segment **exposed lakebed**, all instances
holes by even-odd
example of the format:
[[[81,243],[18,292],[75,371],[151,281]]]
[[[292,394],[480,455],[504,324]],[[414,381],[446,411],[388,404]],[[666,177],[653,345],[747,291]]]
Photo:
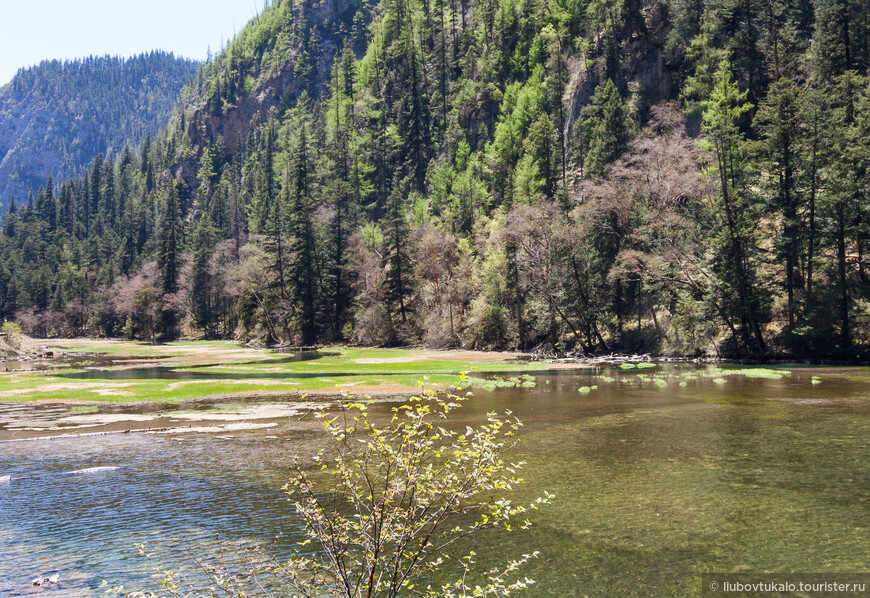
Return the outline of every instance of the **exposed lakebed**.
[[[529,596],[689,596],[698,594],[701,573],[738,571],[861,572],[870,558],[870,374],[864,368],[745,368],[658,365],[547,374],[488,375],[473,384],[474,397],[458,413],[453,425],[463,428],[483,421],[488,411],[511,409],[525,422],[515,456],[526,460],[526,484],[512,498],[523,501],[547,490],[556,495],[555,503],[539,514],[529,535],[479,537],[474,547],[481,556],[493,551],[505,559],[536,547],[542,554],[527,570],[539,583]],[[231,543],[269,540],[284,531],[274,550],[286,550],[298,532],[298,521],[281,490],[294,458],[312,456],[321,440],[307,402],[262,400],[225,403],[186,403],[174,407],[114,404],[89,407],[37,403],[0,405],[0,438],[10,439],[14,427],[59,427],[55,432],[89,433],[115,418],[129,418],[130,427],[171,428],[147,433],[95,435],[0,443],[0,486],[0,596],[17,596],[46,592],[27,585],[34,576],[59,571],[62,580],[51,596],[92,596],[103,579],[134,586],[148,581],[148,565],[136,556],[133,544],[142,541],[166,564],[179,565],[213,549],[217,535]],[[392,402],[378,407],[386,414]]]

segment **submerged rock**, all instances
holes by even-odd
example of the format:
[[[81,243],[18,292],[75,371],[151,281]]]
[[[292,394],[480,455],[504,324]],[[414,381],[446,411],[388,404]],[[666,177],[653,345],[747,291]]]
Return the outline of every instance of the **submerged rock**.
[[[103,472],[112,471],[119,469],[117,466],[104,466],[100,467],[95,467],[78,470],[70,472],[72,474],[87,474]]]
[[[31,583],[32,586],[44,586],[51,585],[59,583],[59,575],[60,574],[56,573],[48,577],[39,576],[32,580]]]

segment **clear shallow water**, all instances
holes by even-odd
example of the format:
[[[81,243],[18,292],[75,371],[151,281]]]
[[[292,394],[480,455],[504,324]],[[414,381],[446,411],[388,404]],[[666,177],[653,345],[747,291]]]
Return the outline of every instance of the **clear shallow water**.
[[[516,456],[527,460],[526,483],[513,499],[532,499],[545,489],[556,494],[555,503],[540,513],[530,534],[476,538],[473,548],[482,555],[493,551],[505,559],[536,547],[543,554],[526,571],[540,583],[528,596],[697,596],[702,571],[866,572],[870,557],[870,377],[861,369],[802,368],[781,379],[714,375],[692,379],[694,367],[536,376],[534,387],[475,389],[475,398],[458,413],[455,426],[479,423],[487,411],[511,409],[526,422]],[[294,456],[314,453],[315,435],[296,429],[272,429],[223,439],[207,435],[162,436],[124,435],[0,444],[0,474],[14,477],[0,486],[0,597],[45,594],[26,585],[36,575],[59,571],[63,582],[50,596],[90,596],[103,578],[134,586],[148,575],[147,565],[135,556],[134,542],[144,541],[167,564],[176,565],[208,551],[217,535],[227,540],[269,540],[282,531],[292,533],[299,524],[280,490]],[[105,465],[119,470],[61,475],[71,471]],[[293,538],[284,538],[275,550],[281,551]],[[583,394],[577,388],[599,386]]]
[[[205,436],[186,440],[138,435],[115,435],[104,437],[0,445],[0,470],[14,479],[0,486],[0,553],[5,557],[0,566],[0,596],[30,595],[29,580],[39,574],[59,571],[63,582],[51,595],[89,596],[104,578],[129,585],[148,574],[147,564],[137,557],[133,544],[144,541],[167,564],[191,563],[190,554],[199,556],[218,536],[225,541],[269,539],[295,526],[292,513],[281,492],[292,443],[278,440],[222,439]],[[120,469],[68,474],[81,469],[113,466]]]

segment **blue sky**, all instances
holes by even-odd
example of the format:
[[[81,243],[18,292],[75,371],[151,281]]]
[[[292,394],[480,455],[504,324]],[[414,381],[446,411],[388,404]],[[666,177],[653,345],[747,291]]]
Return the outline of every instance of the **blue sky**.
[[[216,54],[222,41],[228,41],[258,11],[262,11],[264,0],[0,0],[0,86],[10,81],[19,68],[36,64],[45,59],[72,59],[90,55],[113,55],[128,56],[155,49],[167,50],[188,58],[205,59],[209,45]]]

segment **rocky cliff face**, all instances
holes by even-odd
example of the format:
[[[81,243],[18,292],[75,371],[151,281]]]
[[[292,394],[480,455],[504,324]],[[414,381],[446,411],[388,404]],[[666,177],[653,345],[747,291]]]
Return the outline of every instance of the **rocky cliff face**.
[[[674,93],[673,82],[673,67],[666,61],[666,43],[671,27],[660,2],[648,0],[641,4],[635,30],[624,29],[618,32],[619,62],[613,79],[623,96],[632,100],[642,116],[652,105],[672,98]],[[571,140],[574,125],[583,106],[587,105],[598,84],[608,77],[605,50],[600,50],[601,56],[589,67],[576,57],[569,60],[568,68],[570,79],[563,99],[566,103],[566,136]]]
[[[185,130],[195,150],[189,158],[181,161],[181,173],[189,183],[193,183],[197,160],[206,145],[219,138],[226,153],[224,158],[231,159],[244,147],[253,121],[264,122],[272,111],[280,118],[284,111],[294,106],[305,91],[313,101],[327,93],[333,63],[345,40],[354,38],[353,32],[363,39],[365,29],[375,15],[375,2],[371,0],[317,0],[297,3],[286,1],[275,2],[260,18],[251,21],[218,61],[206,66],[183,100],[185,115]],[[216,108],[208,95],[214,91],[216,81],[234,90],[223,98],[223,105]],[[365,41],[361,39],[352,49],[357,57],[365,50]]]
[[[646,0],[640,6],[636,30],[623,30],[618,33],[619,61],[613,78],[622,95],[632,101],[643,116],[652,105],[673,98],[674,67],[668,64],[666,48],[667,38],[672,26],[664,13],[661,3],[653,0]],[[563,99],[566,111],[565,134],[570,146],[574,146],[573,129],[583,107],[588,104],[598,84],[608,77],[605,50],[599,47],[599,57],[590,66],[577,56],[568,60],[569,82]]]
[[[26,199],[29,192],[45,182],[49,174],[56,176],[73,176],[78,173],[75,168],[64,160],[61,144],[46,143],[46,139],[56,135],[60,131],[72,129],[69,115],[62,111],[32,108],[31,98],[26,96],[17,101],[0,97],[0,141],[0,211],[5,211],[14,195],[20,202]]]
[[[47,61],[38,66],[20,71],[10,83],[0,89],[0,212],[5,211],[13,195],[20,204],[52,175],[57,181],[83,175],[99,153],[119,152],[125,144],[138,145],[148,133],[156,133],[164,125],[176,104],[179,91],[195,73],[199,63],[160,52],[155,52],[126,60],[106,57],[69,62]]]

